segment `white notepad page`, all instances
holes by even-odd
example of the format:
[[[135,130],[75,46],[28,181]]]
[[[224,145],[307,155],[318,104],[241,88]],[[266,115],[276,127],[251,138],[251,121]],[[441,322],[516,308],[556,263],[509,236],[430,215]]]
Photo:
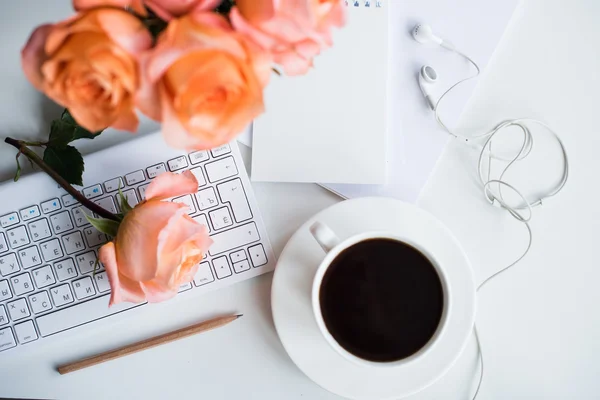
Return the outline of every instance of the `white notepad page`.
[[[388,0],[361,0],[348,2],[348,23],[343,29],[334,29],[334,46],[315,58],[314,67],[308,74],[298,77],[273,76],[265,94],[266,113],[255,121],[253,131],[252,181],[363,183],[384,183],[386,175],[387,88],[388,50]]]

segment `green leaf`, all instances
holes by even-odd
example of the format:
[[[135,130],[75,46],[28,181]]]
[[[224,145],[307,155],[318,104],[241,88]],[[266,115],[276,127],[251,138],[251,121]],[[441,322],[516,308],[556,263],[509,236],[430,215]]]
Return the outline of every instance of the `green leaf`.
[[[62,148],[49,145],[45,150],[43,160],[48,165],[69,183],[81,186],[83,185],[82,178],[84,167],[84,163],[83,158],[77,149],[68,145]]]
[[[21,168],[19,160],[19,156],[21,155],[20,151],[16,156],[16,160],[17,168],[14,179],[14,182],[17,182],[19,179],[21,175]]]
[[[60,120],[53,120],[51,124],[51,129],[49,139],[49,145],[56,147],[64,147],[74,140],[83,139],[93,139],[99,135],[103,131],[91,132],[80,126],[77,123],[67,109],[65,109]]]
[[[116,237],[120,223],[116,221],[105,219],[100,219],[89,216],[85,214],[86,219],[99,231],[113,237]]]
[[[127,200],[127,199],[122,192],[120,187],[119,186],[118,192],[120,199],[120,205],[121,209],[123,212],[123,216],[127,215],[133,208],[130,205]]]

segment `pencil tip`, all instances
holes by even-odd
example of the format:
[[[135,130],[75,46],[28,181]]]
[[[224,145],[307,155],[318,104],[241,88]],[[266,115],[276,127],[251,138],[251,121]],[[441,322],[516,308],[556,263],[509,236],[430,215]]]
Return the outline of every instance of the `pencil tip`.
[[[243,316],[243,314],[240,314],[236,315],[237,318],[239,318]]]

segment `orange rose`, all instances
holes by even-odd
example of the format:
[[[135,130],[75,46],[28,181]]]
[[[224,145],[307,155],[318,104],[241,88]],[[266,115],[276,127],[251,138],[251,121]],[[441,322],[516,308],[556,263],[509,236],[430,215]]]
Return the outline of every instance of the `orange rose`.
[[[144,16],[147,15],[146,10],[144,4],[144,0],[73,0],[73,6],[75,10],[80,11],[89,10],[93,8],[102,7],[115,7],[124,8],[128,7],[137,13]]]
[[[134,112],[135,104],[135,94],[139,88],[138,69],[138,57],[152,45],[152,39],[148,31],[138,19],[125,11],[107,8],[102,8],[80,13],[69,19],[54,25],[42,25],[34,31],[22,52],[22,63],[26,76],[35,87],[59,104],[69,109],[77,122],[90,131],[100,130],[108,126],[133,131],[137,130],[138,120]]]
[[[162,121],[162,131],[167,143],[174,147],[190,149],[203,149],[215,147],[229,141],[257,116],[264,111],[263,92],[271,73],[270,58],[255,45],[233,30],[225,18],[212,12],[193,12],[182,18],[171,21],[167,29],[161,34],[156,47],[143,62],[144,84],[138,96],[138,107],[150,117]]]
[[[291,75],[305,74],[311,66],[313,58],[319,54],[321,50],[332,45],[332,37],[331,28],[335,26],[340,27],[344,25],[346,20],[345,7],[342,0],[237,0],[237,6],[232,9],[230,16],[232,23],[236,30],[250,38],[273,55],[275,62],[283,67],[286,74]]]
[[[198,190],[198,182],[191,172],[187,171],[182,174],[165,173],[156,178],[147,189],[146,196],[147,200],[139,204],[125,216],[119,227],[115,241],[106,244],[100,249],[99,259],[104,264],[112,290],[109,306],[123,302],[158,302],[166,300],[176,295],[180,285],[192,281],[198,269],[198,264],[212,242],[204,225],[200,225],[186,214],[187,206],[178,203],[161,201],[168,198],[194,193]]]

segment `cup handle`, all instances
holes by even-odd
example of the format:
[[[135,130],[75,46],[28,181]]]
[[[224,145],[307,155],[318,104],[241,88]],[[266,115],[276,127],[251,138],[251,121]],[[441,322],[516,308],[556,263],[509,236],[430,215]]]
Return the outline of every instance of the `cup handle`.
[[[317,221],[310,227],[310,231],[313,236],[317,242],[322,248],[327,254],[336,246],[340,243],[340,240],[334,232],[328,227],[322,223]]]

